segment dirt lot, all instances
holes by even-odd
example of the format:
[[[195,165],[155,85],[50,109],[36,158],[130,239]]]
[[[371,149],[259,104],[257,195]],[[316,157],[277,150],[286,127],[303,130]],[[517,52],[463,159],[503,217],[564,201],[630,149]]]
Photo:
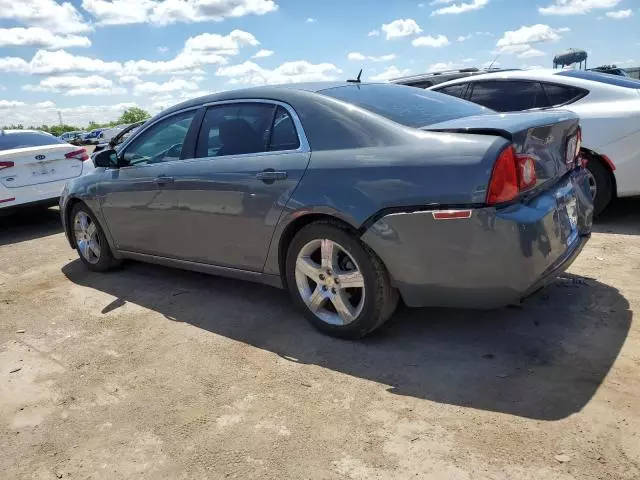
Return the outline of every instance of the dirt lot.
[[[639,479],[640,467],[640,328],[632,313],[640,310],[640,201],[619,204],[598,224],[592,240],[566,276],[520,307],[488,312],[401,309],[391,322],[377,334],[357,344],[320,336],[295,313],[285,293],[268,287],[134,263],[106,276],[85,271],[62,236],[56,209],[0,219],[0,476],[7,479],[103,478],[114,479],[258,479]]]

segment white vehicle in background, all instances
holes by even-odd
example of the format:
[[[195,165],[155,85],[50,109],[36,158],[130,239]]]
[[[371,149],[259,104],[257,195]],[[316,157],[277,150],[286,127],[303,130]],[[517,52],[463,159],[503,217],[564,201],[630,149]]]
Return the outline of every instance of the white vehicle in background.
[[[517,70],[483,74],[438,84],[430,89],[474,102],[499,112],[520,111],[535,109],[560,109],[573,111],[579,115],[582,128],[582,150],[590,174],[589,178],[596,214],[600,213],[614,197],[640,196],[640,81],[633,79],[590,71],[570,70]]]
[[[4,211],[12,207],[39,204],[50,206],[57,204],[61,193],[68,180],[90,172],[95,168],[85,149],[65,142],[45,132],[30,130],[0,130],[0,211]]]

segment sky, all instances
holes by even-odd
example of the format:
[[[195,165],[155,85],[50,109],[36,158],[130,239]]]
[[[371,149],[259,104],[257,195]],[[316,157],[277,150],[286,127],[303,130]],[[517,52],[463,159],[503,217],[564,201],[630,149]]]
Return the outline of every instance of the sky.
[[[589,53],[589,66],[614,63],[624,67],[640,65],[640,0],[133,0],[0,0],[0,126],[18,122],[27,125],[56,124],[61,116],[65,123],[83,126],[91,121],[104,122],[117,119],[125,108],[135,105],[154,113],[184,100],[210,93],[254,85],[354,78],[362,67],[364,80],[383,81],[399,76],[452,68],[494,66],[516,68],[551,67],[554,55],[568,48],[581,48]]]

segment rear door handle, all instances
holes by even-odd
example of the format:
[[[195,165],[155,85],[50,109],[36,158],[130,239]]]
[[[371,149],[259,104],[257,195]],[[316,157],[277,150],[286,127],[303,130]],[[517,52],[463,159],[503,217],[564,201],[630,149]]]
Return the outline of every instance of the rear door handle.
[[[279,180],[286,180],[288,177],[288,173],[285,171],[276,171],[272,169],[267,169],[263,171],[256,174],[256,179],[260,180],[266,183],[272,183]]]
[[[164,185],[175,182],[173,177],[171,177],[163,176],[159,176],[154,179],[154,182],[158,185]]]

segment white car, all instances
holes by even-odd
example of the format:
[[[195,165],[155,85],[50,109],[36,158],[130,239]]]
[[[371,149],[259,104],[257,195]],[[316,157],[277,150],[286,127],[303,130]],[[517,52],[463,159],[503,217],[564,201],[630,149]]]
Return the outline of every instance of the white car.
[[[61,193],[67,181],[94,170],[95,168],[85,149],[65,142],[45,132],[30,130],[0,130],[0,211],[20,205],[41,204],[49,206],[57,204]]]
[[[472,76],[439,84],[429,89],[468,100],[500,112],[547,108],[569,110],[579,114],[582,128],[582,150],[590,175],[591,190],[594,200],[596,214],[601,212],[614,197],[640,196],[640,81],[628,78],[584,70],[513,70]]]

